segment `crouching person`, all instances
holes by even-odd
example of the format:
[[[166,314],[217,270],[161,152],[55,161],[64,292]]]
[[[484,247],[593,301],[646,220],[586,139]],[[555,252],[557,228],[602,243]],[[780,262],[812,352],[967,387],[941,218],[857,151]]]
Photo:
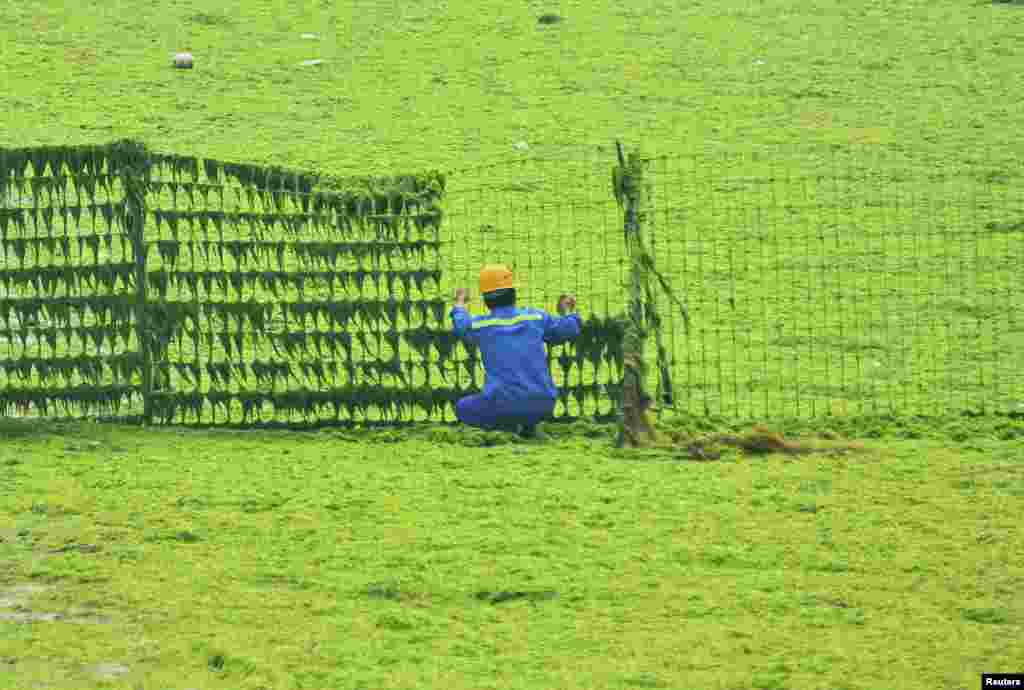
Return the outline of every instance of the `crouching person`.
[[[554,318],[542,310],[516,307],[516,294],[511,271],[503,265],[487,265],[480,272],[480,291],[490,314],[472,318],[466,309],[468,290],[457,289],[451,316],[454,322],[454,335],[464,341],[479,347],[486,373],[483,392],[460,399],[456,406],[457,418],[464,423],[481,429],[515,431],[527,438],[536,436],[536,425],[553,414],[558,394],[548,366],[545,343],[553,345],[573,340],[579,335],[581,326],[574,296],[562,295],[557,306],[560,318]]]

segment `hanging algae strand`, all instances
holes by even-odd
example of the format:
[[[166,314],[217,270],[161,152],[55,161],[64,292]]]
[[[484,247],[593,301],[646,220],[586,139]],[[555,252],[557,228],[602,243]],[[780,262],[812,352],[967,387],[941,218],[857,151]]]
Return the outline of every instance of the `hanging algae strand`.
[[[657,270],[652,256],[647,249],[641,236],[643,163],[637,154],[631,152],[627,166],[621,145],[617,142],[619,165],[613,169],[613,193],[619,205],[625,209],[625,241],[630,262],[629,305],[624,325],[623,344],[623,376],[620,432],[616,444],[621,447],[640,447],[657,443],[659,439],[651,418],[652,397],[645,390],[647,366],[644,354],[646,340],[651,330],[655,332],[658,346],[659,386],[667,399],[672,394],[666,351],[661,340],[660,321],[654,309],[652,277],[657,279],[657,285],[681,309],[687,333],[689,329],[689,314],[684,304],[677,297],[666,279]]]

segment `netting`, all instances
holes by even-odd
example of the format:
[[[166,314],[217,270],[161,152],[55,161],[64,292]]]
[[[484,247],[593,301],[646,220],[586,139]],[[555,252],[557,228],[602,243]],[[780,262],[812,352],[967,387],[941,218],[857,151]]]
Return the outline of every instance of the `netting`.
[[[143,367],[134,321],[135,269],[130,241],[124,231],[120,180],[100,151],[74,151],[61,165],[42,153],[0,151],[0,240],[3,246],[3,263],[0,278],[4,293],[0,301],[0,371],[5,379],[0,401],[7,415],[17,403],[30,403],[42,414],[68,413],[72,410],[112,413],[140,400],[139,378]]]
[[[404,193],[374,193],[375,181],[364,180],[362,194],[305,190],[294,176],[281,176],[276,185],[232,174],[234,167],[207,161],[186,171],[157,159],[146,202],[154,221],[147,237],[158,253],[148,264],[148,277],[161,302],[176,305],[178,318],[166,357],[155,365],[154,415],[163,421],[246,422],[339,419],[355,420],[424,419],[438,415],[457,393],[443,383],[454,342],[446,323],[445,304],[437,295],[441,272],[440,217],[424,187],[413,180],[402,181]]]
[[[694,414],[746,419],[889,413],[936,415],[952,412],[1021,412],[1024,408],[1024,334],[1020,269],[1024,252],[1024,203],[1019,162],[993,151],[979,151],[954,165],[920,152],[857,146],[715,152],[647,158],[642,233],[662,271],[687,301],[694,329],[686,335],[680,313],[665,302],[657,304],[672,365],[673,399],[660,405]],[[560,161],[526,160],[470,170],[451,177],[446,203],[453,209],[449,222],[467,233],[455,272],[466,282],[483,258],[499,257],[521,267],[532,301],[548,304],[563,285],[575,290],[586,315],[618,314],[625,307],[622,213],[611,199],[612,151]],[[650,390],[660,383],[651,371]]]
[[[389,422],[451,419],[455,400],[481,389],[484,375],[478,351],[454,338],[442,289],[457,231],[442,236],[443,175],[340,179],[138,150],[140,165],[133,169],[117,149],[102,147],[85,151],[81,170],[77,149],[9,151],[0,156],[3,184],[4,297],[0,309],[10,334],[0,363],[6,376],[2,400],[9,404],[30,402],[42,414],[142,416],[153,421],[213,424],[332,421]],[[574,346],[561,348],[556,357],[566,372],[587,362],[599,367],[615,364],[614,327],[592,321]],[[586,413],[584,399],[610,401],[615,382],[609,379],[602,389],[562,386],[560,416]]]
[[[475,289],[482,264],[507,262],[517,276],[519,304],[552,310],[560,293],[577,294],[585,331],[576,344],[550,348],[550,365],[559,390],[558,417],[612,415],[620,395],[622,318],[627,300],[623,213],[612,193],[612,148],[565,160],[524,159],[449,173],[337,180],[327,176],[145,152],[145,166],[132,170],[115,147],[0,150],[0,287],[0,404],[31,403],[40,414],[151,416],[155,421],[214,423],[452,420],[453,401],[482,387],[484,374],[478,353],[454,339],[448,314],[455,287]],[[685,334],[678,311],[657,303],[670,365],[667,383],[652,366],[650,388],[673,388],[661,406],[742,419],[875,412],[1020,411],[1024,397],[1024,328],[1018,315],[1024,232],[1020,170],[989,152],[954,168],[907,152],[863,146],[782,152],[716,153],[648,158],[640,229],[661,270],[688,302],[693,329]],[[470,310],[480,314],[483,306],[476,294]]]

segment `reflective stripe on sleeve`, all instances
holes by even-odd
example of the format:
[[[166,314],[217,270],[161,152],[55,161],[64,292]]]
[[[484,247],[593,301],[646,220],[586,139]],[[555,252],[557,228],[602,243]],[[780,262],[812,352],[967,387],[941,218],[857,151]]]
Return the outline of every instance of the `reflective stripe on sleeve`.
[[[539,314],[523,314],[510,318],[487,318],[472,322],[472,329],[474,330],[492,326],[509,326],[526,321],[542,320],[543,316]]]

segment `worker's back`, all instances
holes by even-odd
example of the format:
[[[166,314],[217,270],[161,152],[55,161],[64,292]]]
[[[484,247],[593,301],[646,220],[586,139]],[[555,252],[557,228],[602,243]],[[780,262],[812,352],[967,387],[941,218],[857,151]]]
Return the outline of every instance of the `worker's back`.
[[[455,320],[455,334],[468,342],[478,345],[487,375],[483,392],[485,398],[503,400],[555,399],[558,395],[548,365],[545,343],[555,344],[572,339],[579,333],[579,319],[574,315],[556,319],[539,309],[502,306],[492,310],[488,315],[468,318],[468,312],[460,311]]]

